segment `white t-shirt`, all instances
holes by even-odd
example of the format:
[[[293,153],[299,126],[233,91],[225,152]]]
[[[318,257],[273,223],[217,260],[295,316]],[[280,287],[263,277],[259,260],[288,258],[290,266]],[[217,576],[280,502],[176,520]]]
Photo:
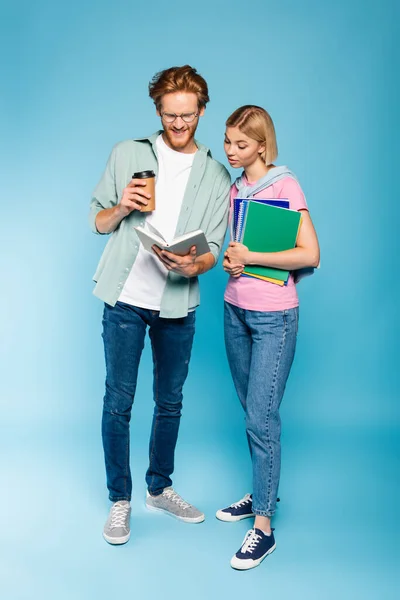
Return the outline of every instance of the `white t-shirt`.
[[[168,147],[160,134],[156,141],[156,146],[159,166],[155,189],[156,201],[156,210],[149,214],[146,220],[159,230],[166,240],[172,240],[175,234],[185,191],[189,177],[195,154],[187,154],[175,151]],[[139,252],[118,300],[134,306],[160,311],[161,301],[168,275],[168,271],[160,261],[155,254],[147,252],[140,244]]]

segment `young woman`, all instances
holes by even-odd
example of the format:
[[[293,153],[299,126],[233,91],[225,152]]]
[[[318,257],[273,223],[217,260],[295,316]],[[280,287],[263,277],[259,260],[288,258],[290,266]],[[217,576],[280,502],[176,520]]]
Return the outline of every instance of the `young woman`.
[[[236,521],[249,517],[255,517],[254,526],[246,535],[241,547],[231,560],[231,566],[238,569],[248,569],[256,566],[276,548],[271,519],[275,513],[280,472],[280,420],[279,409],[294,356],[298,325],[298,299],[293,272],[306,267],[316,267],[319,262],[319,245],[302,190],[293,173],[286,167],[276,167],[273,163],[277,156],[277,148],[274,125],[268,113],[260,107],[249,105],[238,109],[227,119],[224,148],[230,165],[235,168],[243,168],[243,173],[231,187],[231,204],[235,197],[274,198],[289,199],[289,209],[301,211],[302,220],[295,249],[273,253],[254,253],[242,244],[231,241],[225,254],[223,266],[230,276],[225,294],[225,340],[228,359],[235,387],[246,416],[246,432],[252,460],[253,474],[253,491],[228,507],[217,512],[216,517],[224,521]],[[270,282],[241,275],[246,265],[260,265],[292,271],[286,286],[280,286]]]

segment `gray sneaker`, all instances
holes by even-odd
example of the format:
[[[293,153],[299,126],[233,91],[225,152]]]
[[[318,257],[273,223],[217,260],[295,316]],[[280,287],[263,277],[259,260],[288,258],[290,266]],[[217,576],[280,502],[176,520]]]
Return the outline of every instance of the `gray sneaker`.
[[[130,537],[130,519],[131,509],[129,501],[119,501],[112,504],[108,518],[103,531],[103,538],[109,543],[115,545],[126,543]]]
[[[161,494],[157,496],[151,496],[147,491],[146,498],[146,507],[150,510],[164,512],[182,521],[190,523],[199,523],[205,520],[205,515],[196,508],[184,500],[174,491],[172,487],[166,487]]]

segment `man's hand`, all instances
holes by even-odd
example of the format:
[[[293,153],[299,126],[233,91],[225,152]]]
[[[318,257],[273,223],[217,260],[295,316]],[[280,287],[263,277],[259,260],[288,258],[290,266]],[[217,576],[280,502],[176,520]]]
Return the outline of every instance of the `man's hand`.
[[[143,189],[146,184],[146,180],[140,179],[132,179],[124,189],[122,197],[120,202],[117,206],[121,216],[125,217],[130,214],[134,210],[141,210],[142,207],[148,205],[148,200],[152,196]]]
[[[237,264],[233,262],[231,262],[227,254],[227,252],[226,251],[224,255],[223,266],[224,270],[230,275],[235,278],[239,278],[242,273],[244,269],[244,264]]]
[[[151,196],[143,189],[147,181],[140,179],[132,179],[125,188],[120,202],[114,207],[101,210],[96,217],[95,224],[98,232],[107,234],[112,232],[119,226],[120,222],[134,210],[139,210],[148,204],[148,200]]]
[[[196,246],[192,246],[188,254],[183,256],[177,255],[161,249],[154,244],[153,249],[162,264],[170,271],[172,271],[182,276],[189,278],[198,274],[198,269],[195,261],[197,253]]]

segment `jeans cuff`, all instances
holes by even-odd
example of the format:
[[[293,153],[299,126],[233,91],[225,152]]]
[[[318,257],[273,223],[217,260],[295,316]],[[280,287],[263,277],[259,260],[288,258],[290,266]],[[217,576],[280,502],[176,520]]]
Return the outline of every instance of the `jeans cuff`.
[[[131,497],[127,496],[120,496],[112,497],[110,494],[109,499],[111,502],[126,501],[131,501]]]
[[[152,497],[156,497],[161,495],[162,494],[164,490],[162,489],[161,491],[157,490],[157,492],[152,492],[148,487],[148,492]]]
[[[253,513],[258,516],[266,517],[270,518],[274,516],[275,512],[276,511],[264,511],[256,509],[253,506],[252,511]]]

